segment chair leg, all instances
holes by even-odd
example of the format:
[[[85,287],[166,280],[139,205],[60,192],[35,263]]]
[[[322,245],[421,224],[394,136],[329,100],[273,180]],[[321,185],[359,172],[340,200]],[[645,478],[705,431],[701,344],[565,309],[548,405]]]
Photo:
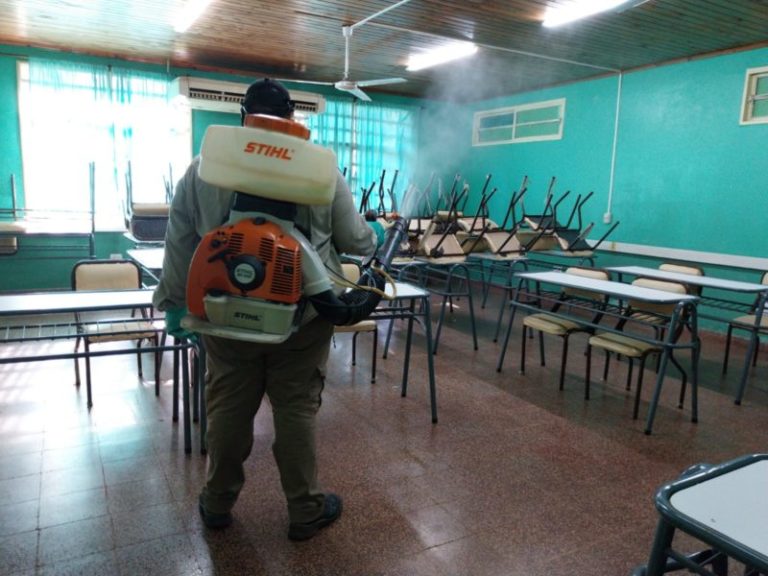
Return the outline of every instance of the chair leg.
[[[610,356],[610,352],[606,350],[605,355],[605,361],[603,373],[603,381],[607,381],[608,372],[609,368]]]
[[[680,373],[682,377],[681,387],[680,391],[678,408],[682,409],[684,405],[684,401],[687,385],[687,373],[679,363],[673,355],[670,355],[670,361],[676,368]]]
[[[90,410],[93,404],[92,400],[91,377],[90,355],[89,354],[90,351],[88,339],[86,337],[84,340],[84,350],[86,354],[85,358],[86,372],[86,379],[87,401],[87,406]]]
[[[637,382],[635,399],[633,411],[633,420],[638,420],[640,396],[642,389],[643,378],[645,369],[645,365],[647,356],[643,356],[640,360],[640,363],[638,371],[638,378]],[[630,367],[631,365],[632,358],[630,359]]]
[[[143,373],[141,347],[141,339],[137,343],[137,361],[139,379],[143,381]]]
[[[723,362],[722,375],[726,375],[728,365],[729,355],[731,340],[732,336],[733,326],[729,324],[727,329],[726,338],[724,358]]]
[[[540,360],[540,364],[543,368],[545,365],[544,341],[543,335],[543,332],[539,331],[539,344]]]
[[[628,371],[625,390],[630,391],[631,389],[631,381],[633,370],[633,358],[628,358],[629,365],[628,367]]]
[[[528,330],[524,323],[523,325],[522,331],[521,350],[521,355],[520,368],[519,373],[524,375],[525,371],[526,346],[526,342]]]
[[[373,337],[372,346],[371,373],[371,383],[374,384],[376,380],[376,364],[377,358],[378,336],[378,331],[376,328],[372,333],[372,339]]]
[[[154,354],[155,381],[155,394],[158,398],[160,394],[160,372],[162,353],[156,350]],[[154,339],[154,345],[157,349],[160,343],[157,335],[155,335]]]
[[[566,335],[563,341],[563,349],[561,361],[561,366],[559,384],[559,390],[562,391],[564,390],[564,381],[568,349],[568,336]]]
[[[76,387],[79,387],[81,383],[80,377],[80,373],[79,364],[80,359],[76,357],[75,359],[75,365]],[[78,337],[75,343],[75,353],[78,353],[80,342],[82,338]]]
[[[352,366],[356,366],[356,343],[357,337],[359,333],[355,332],[354,334],[353,332],[352,343]]]
[[[591,369],[592,347],[591,345],[587,344],[586,355],[586,365],[585,388],[585,400],[589,401],[590,397],[590,387]]]

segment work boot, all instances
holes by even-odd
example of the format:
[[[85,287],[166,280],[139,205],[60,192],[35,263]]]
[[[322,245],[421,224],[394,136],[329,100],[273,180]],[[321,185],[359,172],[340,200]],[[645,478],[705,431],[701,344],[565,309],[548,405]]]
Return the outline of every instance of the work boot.
[[[314,536],[323,528],[331,524],[338,519],[342,511],[342,499],[336,494],[330,493],[325,495],[323,510],[320,516],[315,520],[305,523],[292,523],[289,525],[288,538],[294,541],[301,541],[310,539]]]
[[[202,493],[198,500],[198,506],[201,517],[205,526],[210,529],[223,529],[232,524],[233,520],[231,512],[221,513],[208,512],[204,505]]]

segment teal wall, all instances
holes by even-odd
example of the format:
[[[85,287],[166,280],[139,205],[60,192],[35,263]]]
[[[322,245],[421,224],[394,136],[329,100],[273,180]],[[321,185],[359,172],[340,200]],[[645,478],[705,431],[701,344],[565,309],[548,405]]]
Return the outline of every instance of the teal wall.
[[[0,136],[0,188],[0,209],[10,209],[12,205],[10,178],[11,174],[15,175],[18,190],[24,185],[21,181],[22,168],[18,110],[17,86],[17,74],[16,59],[0,56]]]
[[[768,124],[740,126],[739,117],[746,69],[768,65],[768,48],[762,48],[626,73],[623,78],[612,209],[613,218],[622,222],[610,239],[621,242],[768,258],[768,235],[763,219],[768,210]],[[461,120],[454,120],[457,168],[471,185],[474,195],[468,206],[476,205],[485,174],[490,173],[499,190],[492,203],[492,216],[501,217],[511,194],[526,173],[531,180],[525,206],[530,213],[542,209],[549,177],[557,176],[556,192],[573,191],[563,205],[570,207],[574,194],[595,191],[584,212],[587,222],[597,222],[592,237],[598,237],[607,227],[601,220],[607,208],[618,77],[607,77],[479,103],[468,107]],[[471,124],[473,111],[552,99],[566,98],[563,140],[480,147],[471,147]]]

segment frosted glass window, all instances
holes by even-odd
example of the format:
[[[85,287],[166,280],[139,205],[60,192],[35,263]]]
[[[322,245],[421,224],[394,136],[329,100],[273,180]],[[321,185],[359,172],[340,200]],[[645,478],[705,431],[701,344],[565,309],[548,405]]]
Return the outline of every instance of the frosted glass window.
[[[565,107],[565,99],[555,100],[498,109],[476,112],[474,117],[473,132],[473,146],[491,145],[561,139],[563,130]]]
[[[743,102],[741,116],[741,124],[749,124],[768,123],[768,67],[747,69],[745,82]]]

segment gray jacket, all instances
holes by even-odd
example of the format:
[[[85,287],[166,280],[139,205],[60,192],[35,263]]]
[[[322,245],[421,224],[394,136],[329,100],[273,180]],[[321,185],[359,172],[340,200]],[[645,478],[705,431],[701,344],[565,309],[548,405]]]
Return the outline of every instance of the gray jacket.
[[[153,304],[160,310],[185,306],[186,286],[188,269],[195,250],[201,238],[209,231],[225,223],[228,219],[233,191],[206,184],[198,175],[199,156],[193,160],[182,179],[177,183],[172,203],[165,241],[165,251],[161,278],[153,297]],[[297,224],[310,232],[310,241],[328,268],[343,277],[339,256],[343,253],[362,256],[371,256],[376,248],[376,235],[356,210],[352,195],[343,177],[339,173],[333,203],[328,206],[298,206]],[[302,324],[314,317],[316,313],[308,308],[304,315]]]

